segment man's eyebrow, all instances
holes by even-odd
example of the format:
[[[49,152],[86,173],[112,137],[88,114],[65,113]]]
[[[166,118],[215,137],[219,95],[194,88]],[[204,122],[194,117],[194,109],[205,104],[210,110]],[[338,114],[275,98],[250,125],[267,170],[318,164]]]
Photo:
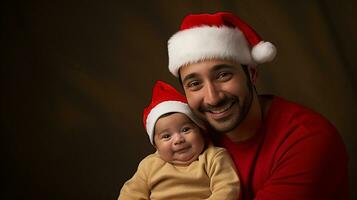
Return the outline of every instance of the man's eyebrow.
[[[182,83],[185,83],[186,81],[195,77],[198,76],[197,73],[192,73],[190,74],[189,74],[186,76],[185,77],[182,81]]]
[[[236,68],[235,66],[230,64],[225,64],[225,63],[223,64],[218,64],[212,67],[212,71],[215,72],[216,72],[223,69],[229,69],[231,70]],[[188,80],[196,77],[199,76],[197,73],[192,73],[190,74],[189,74],[186,76],[185,77],[182,81],[182,83],[186,83],[184,82]]]
[[[212,69],[212,71],[216,72],[217,71],[224,69],[235,69],[235,66],[228,64],[217,64],[219,65],[215,65]]]

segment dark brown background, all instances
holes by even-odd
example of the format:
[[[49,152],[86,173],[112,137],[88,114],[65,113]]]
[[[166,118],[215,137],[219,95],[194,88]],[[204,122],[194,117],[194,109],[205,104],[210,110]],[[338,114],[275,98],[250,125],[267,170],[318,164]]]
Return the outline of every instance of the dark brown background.
[[[1,77],[1,102],[2,180],[5,184],[0,199],[116,199],[123,182],[132,176],[140,159],[153,150],[147,138],[141,122],[142,109],[149,101],[154,80],[162,79],[179,87],[178,82],[168,73],[166,41],[177,30],[181,20],[187,13],[226,11],[233,11],[250,24],[266,39],[275,43],[278,49],[277,59],[272,63],[261,66],[258,93],[273,93],[305,105],[323,114],[340,130],[348,149],[350,158],[351,199],[357,199],[355,188],[357,184],[356,135],[356,90],[357,86],[356,49],[356,4],[354,0],[326,1],[260,1],[256,0],[218,1],[181,0],[169,1],[48,1],[3,2],[1,7],[3,31],[1,37],[2,56]]]

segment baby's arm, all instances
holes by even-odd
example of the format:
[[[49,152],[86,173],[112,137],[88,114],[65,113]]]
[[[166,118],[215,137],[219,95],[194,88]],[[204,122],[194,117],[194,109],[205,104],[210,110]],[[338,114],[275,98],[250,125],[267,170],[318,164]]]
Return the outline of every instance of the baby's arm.
[[[236,200],[239,198],[240,190],[240,183],[239,178],[235,169],[235,167],[228,153],[225,149],[221,149],[212,159],[210,168],[208,174],[211,180],[211,186],[210,186],[212,194],[207,200]]]
[[[147,177],[144,170],[145,168],[145,164],[144,159],[139,165],[137,170],[133,177],[124,184],[121,190],[119,195],[118,200],[134,200],[132,199],[139,200],[149,200],[149,190],[147,182]]]

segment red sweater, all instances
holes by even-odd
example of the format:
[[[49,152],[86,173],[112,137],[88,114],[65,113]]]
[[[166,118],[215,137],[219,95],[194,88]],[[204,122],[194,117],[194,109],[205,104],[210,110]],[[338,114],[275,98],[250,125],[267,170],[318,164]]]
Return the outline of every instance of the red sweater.
[[[241,200],[316,200],[321,199],[325,200],[348,199],[348,172],[347,165],[348,159],[346,150],[343,142],[340,136],[334,127],[328,121],[318,114],[306,108],[278,97],[274,97],[273,101],[269,110],[268,114],[258,132],[251,138],[247,141],[239,143],[234,143],[226,137],[221,138],[219,143],[229,151],[237,167],[241,181]]]

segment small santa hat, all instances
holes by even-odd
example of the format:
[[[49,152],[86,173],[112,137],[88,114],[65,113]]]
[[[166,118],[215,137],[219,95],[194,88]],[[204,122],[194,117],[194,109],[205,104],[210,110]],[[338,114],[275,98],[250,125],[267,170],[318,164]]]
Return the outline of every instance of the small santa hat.
[[[233,60],[234,61],[246,65],[255,65],[265,63],[273,60],[276,54],[276,49],[273,43],[262,41],[260,37],[251,27],[236,16],[231,13],[223,12],[219,12],[214,14],[205,14],[189,15],[185,17],[181,25],[180,30],[171,37],[168,42],[169,69],[172,74],[177,77],[179,68],[185,65],[207,59],[220,58]]]
[[[188,105],[185,97],[174,88],[170,85],[162,81],[157,81],[154,86],[153,90],[152,99],[150,105],[145,108],[143,114],[143,123],[145,128],[147,132],[151,143],[154,144],[154,131],[155,125],[158,119],[163,115],[169,113],[177,112],[182,113],[186,115],[195,123],[202,128],[202,122],[194,116]]]

